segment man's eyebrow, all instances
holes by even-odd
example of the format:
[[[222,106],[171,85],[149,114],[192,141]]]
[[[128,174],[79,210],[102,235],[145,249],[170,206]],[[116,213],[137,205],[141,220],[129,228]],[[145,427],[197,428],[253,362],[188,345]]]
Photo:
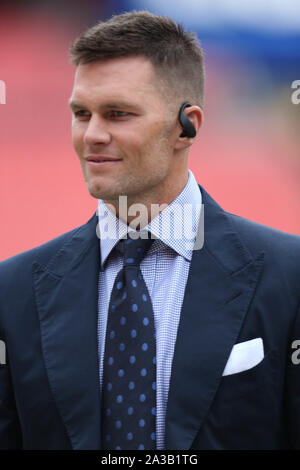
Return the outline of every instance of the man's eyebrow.
[[[118,109],[122,107],[131,108],[129,109],[136,108],[138,107],[134,104],[126,101],[120,100],[121,101],[116,101],[104,103],[101,107],[105,109],[109,108],[110,109]],[[69,107],[72,109],[86,109],[86,106],[80,103],[75,101],[69,100]]]
[[[69,102],[68,103],[70,108],[72,109],[79,108],[83,108],[84,106],[77,102],[69,100]]]

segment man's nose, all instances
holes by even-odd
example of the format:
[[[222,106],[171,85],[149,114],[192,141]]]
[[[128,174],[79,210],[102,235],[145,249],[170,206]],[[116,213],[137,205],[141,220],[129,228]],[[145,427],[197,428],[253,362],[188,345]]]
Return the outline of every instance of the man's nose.
[[[96,115],[92,115],[90,119],[84,135],[84,143],[89,145],[102,144],[108,144],[111,140],[111,136],[106,125],[105,121]]]

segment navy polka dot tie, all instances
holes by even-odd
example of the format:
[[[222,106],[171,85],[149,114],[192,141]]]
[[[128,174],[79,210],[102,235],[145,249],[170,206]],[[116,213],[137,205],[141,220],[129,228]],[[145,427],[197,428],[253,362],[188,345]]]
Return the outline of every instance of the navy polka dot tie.
[[[129,238],[120,240],[117,247],[124,255],[124,266],[117,276],[112,290],[108,314],[103,369],[102,410],[102,449],[137,450],[150,450],[156,448],[155,424],[156,420],[156,349],[154,319],[153,310],[150,297],[140,269],[140,264],[154,240],[139,238],[135,240]]]

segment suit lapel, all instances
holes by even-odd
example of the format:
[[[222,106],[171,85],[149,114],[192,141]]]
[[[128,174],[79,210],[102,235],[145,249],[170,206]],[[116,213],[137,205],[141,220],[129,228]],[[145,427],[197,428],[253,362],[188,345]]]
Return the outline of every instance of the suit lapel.
[[[97,340],[97,313],[99,262],[99,240],[96,234],[97,218],[95,214],[88,223],[78,229],[72,237],[55,255],[46,267],[42,266],[36,261],[33,265],[33,273],[37,307],[40,321],[43,355],[51,389],[71,442],[74,449],[100,449],[100,404],[99,371]]]
[[[263,252],[254,259],[242,244],[230,222],[229,217],[210,197],[201,186],[204,207],[204,245],[202,249],[193,251],[192,259],[181,314],[173,360],[166,416],[166,449],[170,450],[191,448],[215,395],[231,350],[236,341],[250,302],[253,296],[263,260]]]

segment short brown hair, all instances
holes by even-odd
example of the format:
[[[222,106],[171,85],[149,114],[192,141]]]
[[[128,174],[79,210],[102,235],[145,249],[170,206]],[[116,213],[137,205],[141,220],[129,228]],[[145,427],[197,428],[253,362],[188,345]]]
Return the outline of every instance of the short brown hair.
[[[102,21],[85,31],[71,44],[70,51],[71,63],[75,65],[83,64],[95,61],[105,61],[114,58],[136,56],[144,56],[150,60],[156,72],[165,84],[168,90],[181,99],[203,107],[204,95],[204,67],[203,52],[195,33],[190,31],[185,32],[182,25],[176,23],[168,17],[158,16],[146,11],[133,11],[114,16],[106,21]]]

